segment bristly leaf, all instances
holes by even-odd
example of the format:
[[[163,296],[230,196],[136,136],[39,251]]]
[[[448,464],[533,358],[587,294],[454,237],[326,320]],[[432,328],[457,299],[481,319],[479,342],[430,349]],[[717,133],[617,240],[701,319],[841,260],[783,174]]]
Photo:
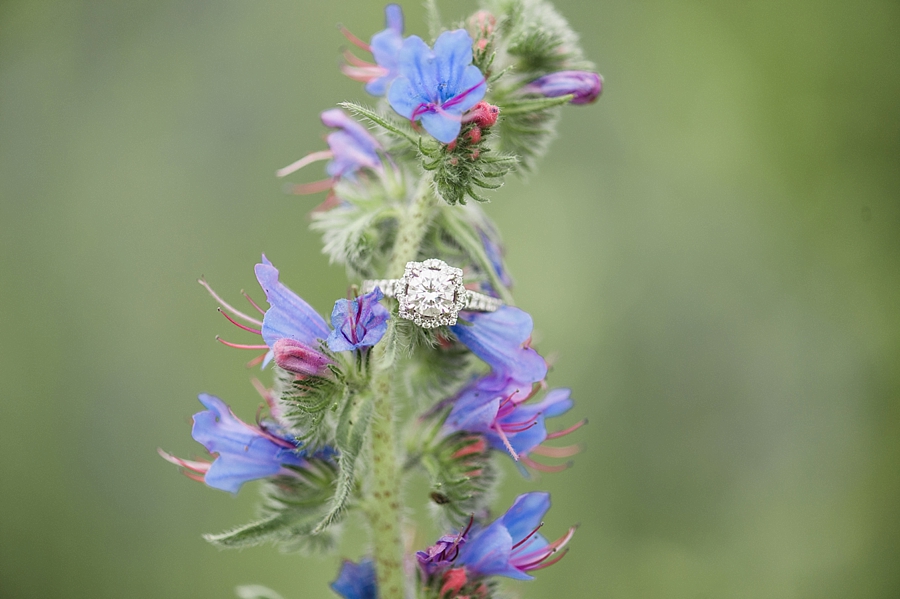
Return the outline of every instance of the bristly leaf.
[[[355,115],[366,119],[398,138],[403,139],[414,147],[418,145],[417,140],[418,136],[414,135],[411,129],[407,129],[374,111],[356,103],[347,101],[338,104]]]
[[[483,437],[477,435],[457,434],[426,447],[419,462],[429,475],[432,482],[430,497],[432,501],[441,511],[451,527],[460,528],[464,526],[471,514],[478,512],[488,504],[490,494],[497,479],[497,474],[488,445]]]
[[[555,97],[545,97],[525,98],[502,102],[500,103],[501,113],[504,117],[526,113],[532,113],[536,111],[545,110],[557,106],[561,106],[571,101],[575,96],[571,94]]]
[[[577,36],[568,23],[551,4],[543,0],[486,0],[485,7],[496,15],[498,21],[497,26],[504,50],[512,60],[516,73],[526,79],[531,80],[551,72],[568,69],[583,70],[593,70],[593,65],[584,58]]]
[[[420,150],[424,155],[422,165],[425,170],[432,171],[435,191],[438,196],[450,205],[465,204],[468,198],[481,202],[487,201],[474,188],[495,189],[502,186],[502,179],[517,163],[515,156],[498,155],[486,142],[492,136],[492,128],[482,128],[473,122],[464,125],[459,136],[453,143],[440,146],[435,150]],[[486,179],[497,179],[489,184]]]
[[[277,544],[282,551],[295,551],[307,548],[306,541],[316,523],[320,521],[327,508],[337,471],[336,467],[330,460],[310,459],[308,464],[298,476],[282,475],[267,481],[263,489],[264,501],[261,518],[223,533],[203,535],[207,541],[221,548],[243,548],[270,542]],[[319,538],[313,541],[315,549],[326,549],[334,544],[334,538]]]
[[[346,509],[350,498],[356,486],[356,462],[363,447],[373,410],[374,403],[371,394],[353,394],[346,403],[339,419],[335,434],[335,446],[339,453],[338,458],[339,472],[329,510],[315,528],[312,534],[318,534],[339,520]]]
[[[348,391],[341,374],[336,368],[332,372],[332,377],[311,376],[300,379],[282,369],[274,367],[275,381],[274,389],[282,413],[281,418],[289,427],[293,435],[303,441],[312,451],[327,445],[333,426],[326,426],[325,419],[335,406],[339,405]]]
[[[396,230],[397,207],[383,201],[355,202],[351,199],[346,203],[327,211],[314,213],[311,228],[322,233],[323,239],[323,252],[328,256],[331,263],[342,264],[347,268],[349,277],[356,279],[374,278],[388,258]],[[347,198],[346,186],[340,185],[341,198]]]
[[[515,155],[519,158],[523,173],[533,170],[537,160],[545,154],[548,146],[556,134],[556,128],[560,115],[559,106],[527,112],[513,112],[508,115],[503,115],[498,124],[500,131],[500,149],[507,153]]]

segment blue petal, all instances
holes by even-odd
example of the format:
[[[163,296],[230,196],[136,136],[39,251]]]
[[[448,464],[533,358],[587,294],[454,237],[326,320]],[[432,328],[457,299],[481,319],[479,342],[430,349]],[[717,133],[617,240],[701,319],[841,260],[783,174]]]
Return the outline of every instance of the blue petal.
[[[437,75],[440,81],[444,86],[440,94],[440,101],[444,102],[468,88],[462,86],[463,73],[472,63],[473,55],[472,48],[473,40],[466,30],[460,29],[452,31],[446,31],[439,36],[434,45],[434,54],[436,58]],[[484,80],[479,70],[475,68],[480,80]]]
[[[485,402],[474,403],[469,401],[457,401],[444,423],[444,430],[448,433],[460,431],[486,433],[490,432],[499,409],[500,397],[495,397]]]
[[[523,345],[530,337],[533,327],[532,318],[525,312],[512,306],[505,306],[492,313],[464,313],[462,317],[472,325],[458,324],[450,327],[460,341],[498,373],[508,377],[521,384],[538,382],[546,376],[547,368],[546,363],[536,351]]]
[[[398,4],[388,4],[385,8],[385,16],[386,28],[395,32],[398,34],[402,34],[404,29],[404,19],[402,9]]]
[[[550,494],[546,492],[531,492],[519,496],[510,508],[500,519],[512,538],[517,542],[521,540],[539,526],[545,514],[550,508]]]
[[[474,106],[484,98],[487,88],[485,79],[478,68],[471,64],[464,70],[454,96],[446,101],[444,105],[444,110],[452,114],[461,115]]]
[[[438,88],[441,82],[439,78],[435,55],[425,42],[417,36],[410,36],[404,40],[398,58],[398,68],[400,75],[409,79],[413,92],[419,99],[418,103],[429,102],[437,102],[439,98]]]
[[[379,303],[384,294],[377,287],[374,291],[353,300],[340,299],[336,301],[331,317],[332,326],[335,328],[327,338],[327,344],[332,351],[348,351],[374,345],[381,340],[387,328],[387,321],[390,316],[389,311]]]
[[[261,263],[256,265],[255,272],[260,285],[266,294],[270,307],[266,312],[263,319],[262,336],[267,345],[271,348],[278,339],[289,338],[297,340],[314,347],[317,340],[326,338],[329,333],[327,323],[312,307],[279,281],[279,272],[263,255]]]
[[[372,558],[365,558],[358,564],[351,561],[344,561],[337,579],[330,584],[331,588],[345,599],[377,599],[377,585],[374,564]]]
[[[517,569],[510,564],[513,540],[509,533],[499,520],[490,525],[461,547],[456,563],[463,564],[472,573],[479,576],[504,576],[521,580],[529,580],[533,578]]]
[[[568,411],[572,407],[574,403],[570,396],[571,390],[564,388],[550,390],[546,396],[537,406],[543,411],[545,417],[553,417],[561,415]]]
[[[192,436],[211,453],[218,454],[204,478],[207,485],[233,493],[237,492],[244,482],[277,474],[285,464],[300,465],[305,462],[300,455],[271,441],[257,429],[239,420],[219,398],[205,394],[198,397],[207,410],[194,415],[193,420]]]
[[[428,112],[421,115],[421,122],[425,130],[439,141],[443,143],[449,143],[453,141],[458,137],[461,127],[461,120],[457,119],[435,112]]]
[[[423,100],[418,94],[411,81],[406,77],[401,75],[393,82],[388,91],[388,101],[391,107],[400,115],[410,120],[416,108],[422,104]]]

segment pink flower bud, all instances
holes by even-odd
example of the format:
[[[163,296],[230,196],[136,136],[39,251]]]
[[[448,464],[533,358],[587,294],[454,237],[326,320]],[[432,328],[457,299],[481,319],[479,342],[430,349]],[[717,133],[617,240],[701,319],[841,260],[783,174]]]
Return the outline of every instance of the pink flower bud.
[[[301,342],[290,338],[283,338],[276,341],[272,349],[275,363],[281,368],[302,377],[313,376],[321,376],[329,372],[327,367],[333,361],[325,355]]]

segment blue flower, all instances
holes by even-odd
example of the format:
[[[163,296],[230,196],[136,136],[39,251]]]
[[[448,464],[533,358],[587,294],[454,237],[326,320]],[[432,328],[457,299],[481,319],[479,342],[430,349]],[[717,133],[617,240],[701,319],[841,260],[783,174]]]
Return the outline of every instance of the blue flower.
[[[204,281],[200,281],[220,303],[224,308],[221,312],[228,320],[243,330],[261,335],[265,344],[246,345],[233,343],[217,338],[222,344],[241,349],[264,349],[269,350],[257,359],[265,366],[274,358],[278,366],[299,376],[326,375],[333,360],[318,349],[322,341],[326,340],[331,351],[347,351],[376,344],[384,334],[389,311],[377,302],[383,297],[379,289],[356,300],[337,300],[332,315],[335,331],[331,330],[326,322],[309,304],[279,281],[279,270],[263,255],[262,262],[254,266],[257,279],[270,305],[269,309],[264,311],[247,297],[255,308],[264,314],[262,321],[247,316],[226,303]],[[260,328],[253,328],[237,322],[236,317]]]
[[[392,82],[398,75],[398,58],[403,42],[404,20],[402,10],[397,4],[389,4],[385,8],[386,29],[374,35],[371,40],[371,51],[378,66],[383,70],[383,74],[368,82],[365,88],[368,93],[377,96],[383,96]]]
[[[374,96],[383,96],[398,74],[398,57],[403,41],[404,20],[402,10],[398,4],[390,4],[385,7],[385,20],[386,28],[371,38],[371,44],[366,44],[344,28],[343,34],[356,46],[373,54],[376,64],[370,63],[357,57],[348,51],[344,51],[344,57],[349,62],[341,67],[342,72],[352,79],[366,83],[365,90]]]
[[[382,338],[387,328],[387,321],[390,317],[389,311],[379,303],[384,296],[380,289],[375,290],[360,297],[352,300],[340,299],[336,301],[331,317],[331,322],[334,329],[327,339],[328,347],[333,351],[348,351],[374,345]]]
[[[377,599],[377,584],[374,563],[370,557],[361,560],[359,564],[345,560],[343,563],[337,579],[330,584],[331,588],[344,599]]]
[[[539,78],[522,87],[522,92],[551,97],[558,97],[571,94],[575,97],[569,102],[573,104],[585,104],[594,102],[602,92],[603,79],[599,74],[586,71],[558,71]]]
[[[379,153],[384,149],[376,138],[371,135],[367,129],[352,119],[342,110],[336,108],[324,111],[320,116],[324,125],[336,129],[325,138],[330,149],[313,152],[276,172],[277,177],[285,177],[316,161],[329,160],[326,170],[330,178],[310,183],[291,185],[292,193],[302,195],[330,191],[324,207],[337,203],[332,190],[336,182],[342,179],[355,180],[358,173],[365,169],[379,173],[383,171],[383,164]]]
[[[533,492],[519,496],[505,514],[485,528],[474,532],[468,542],[462,545],[454,565],[463,565],[473,576],[504,576],[521,580],[534,579],[527,572],[550,566],[560,560],[565,552],[553,558],[569,541],[574,533],[574,527],[552,544],[536,531],[541,527],[543,517],[550,507],[550,495],[545,492]]]
[[[208,486],[236,494],[244,482],[279,475],[295,475],[293,468],[302,468],[307,464],[306,453],[298,442],[274,426],[252,426],[237,418],[223,401],[213,395],[201,394],[198,399],[208,409],[193,415],[192,437],[204,446],[209,453],[217,455],[212,462],[182,460],[159,450],[160,454],[169,461],[190,470],[192,479],[204,481]]]
[[[462,322],[450,327],[455,336],[476,355],[492,367],[493,371],[498,377],[511,379],[519,385],[526,387],[545,378],[547,370],[547,365],[543,358],[528,345],[533,328],[532,318],[525,312],[512,306],[504,306],[494,312],[482,313],[466,312],[459,314]]]
[[[443,143],[449,143],[455,140],[459,133],[463,114],[478,103],[486,93],[486,81],[478,68],[473,65],[472,39],[465,30],[443,32],[436,41],[433,50],[419,37],[411,36],[403,41],[398,60],[399,75],[392,84],[388,92],[388,100],[392,108],[399,114],[413,121],[421,120],[422,125],[430,134]]]
[[[457,432],[479,433],[485,437],[492,448],[509,453],[515,460],[541,471],[556,471],[565,469],[568,465],[550,466],[536,462],[528,456],[532,452],[550,457],[568,457],[580,451],[577,446],[548,448],[540,445],[545,441],[566,435],[583,425],[584,421],[560,432],[548,433],[544,419],[562,415],[573,406],[569,389],[556,389],[549,391],[542,401],[531,404],[524,403],[533,395],[530,389],[523,389],[513,381],[489,375],[476,380],[458,395],[443,426],[443,433],[447,435]]]

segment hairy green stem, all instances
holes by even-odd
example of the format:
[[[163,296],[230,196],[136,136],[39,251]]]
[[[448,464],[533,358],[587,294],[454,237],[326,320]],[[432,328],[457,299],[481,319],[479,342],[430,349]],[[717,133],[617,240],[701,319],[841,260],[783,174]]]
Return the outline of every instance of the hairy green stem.
[[[406,595],[406,583],[403,568],[403,549],[401,531],[402,508],[400,479],[401,467],[396,440],[394,416],[395,409],[394,372],[398,332],[392,318],[383,339],[373,350],[373,375],[374,411],[370,429],[372,457],[370,510],[369,515],[372,532],[379,599],[404,599]],[[386,274],[387,278],[399,278],[403,274],[406,263],[416,259],[424,235],[432,218],[434,209],[430,178],[426,177],[416,197],[400,220],[392,257]]]

